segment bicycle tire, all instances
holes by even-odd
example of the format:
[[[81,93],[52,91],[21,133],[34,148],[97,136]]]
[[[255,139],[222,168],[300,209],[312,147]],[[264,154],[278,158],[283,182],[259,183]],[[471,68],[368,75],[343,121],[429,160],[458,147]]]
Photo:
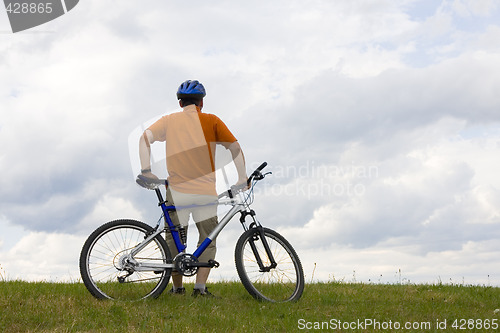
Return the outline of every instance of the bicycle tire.
[[[266,228],[262,228],[264,234],[278,267],[265,271],[260,270],[260,269],[253,251],[251,248],[251,242],[253,241],[265,266],[271,265],[261,239],[261,235],[258,228],[251,228],[241,235],[236,245],[235,252],[235,262],[238,274],[243,285],[248,292],[256,299],[274,302],[278,302],[297,301],[302,295],[305,283],[302,266],[299,257],[289,242],[282,236],[273,230]]]
[[[99,299],[109,299],[133,301],[150,297],[157,298],[164,290],[168,284],[173,269],[167,269],[155,272],[151,271],[135,271],[120,282],[118,278],[127,275],[120,261],[128,251],[144,240],[154,229],[145,223],[133,220],[116,220],[107,223],[96,229],[87,239],[82,249],[79,262],[81,277],[88,291],[95,297]],[[143,263],[151,262],[158,263],[171,263],[172,259],[168,246],[164,238],[158,235],[142,250],[133,258]]]

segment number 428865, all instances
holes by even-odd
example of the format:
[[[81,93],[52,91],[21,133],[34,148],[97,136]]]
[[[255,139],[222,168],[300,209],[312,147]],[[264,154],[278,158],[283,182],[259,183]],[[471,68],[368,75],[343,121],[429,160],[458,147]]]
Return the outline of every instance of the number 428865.
[[[499,327],[498,319],[475,319],[477,320],[471,319],[455,319],[452,325],[452,328],[462,330],[483,329],[487,330],[492,329],[497,330]]]
[[[9,3],[6,8],[6,10],[10,15],[11,13],[18,14],[25,14],[29,13],[33,14],[38,13],[48,13],[48,14],[52,13],[52,3],[28,3],[25,2],[21,3]]]

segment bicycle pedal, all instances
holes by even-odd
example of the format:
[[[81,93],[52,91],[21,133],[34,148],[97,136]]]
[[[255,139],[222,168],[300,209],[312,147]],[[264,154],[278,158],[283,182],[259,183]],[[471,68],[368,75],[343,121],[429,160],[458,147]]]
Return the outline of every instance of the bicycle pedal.
[[[209,262],[207,263],[209,263],[211,267],[216,268],[218,268],[220,266],[219,262],[218,262],[214,260],[209,260]]]

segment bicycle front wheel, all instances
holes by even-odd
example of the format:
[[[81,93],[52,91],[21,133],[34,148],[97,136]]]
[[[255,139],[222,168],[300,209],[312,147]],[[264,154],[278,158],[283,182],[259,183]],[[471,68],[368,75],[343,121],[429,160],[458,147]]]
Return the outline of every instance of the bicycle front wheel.
[[[246,290],[256,299],[277,302],[296,301],[301,297],[304,287],[304,278],[302,266],[298,256],[288,241],[282,236],[273,230],[265,228],[252,228],[240,236],[235,249],[235,261],[238,274]]]
[[[142,222],[131,220],[117,220],[105,224],[92,233],[84,244],[80,257],[80,271],[83,282],[92,295],[100,299],[137,300],[149,297],[158,297],[168,285],[172,269],[166,269],[143,271],[135,270],[134,265],[129,262],[128,254],[153,231],[152,227]],[[133,258],[135,264],[153,264],[172,263],[171,255],[166,242],[161,236],[157,236],[138,253]]]

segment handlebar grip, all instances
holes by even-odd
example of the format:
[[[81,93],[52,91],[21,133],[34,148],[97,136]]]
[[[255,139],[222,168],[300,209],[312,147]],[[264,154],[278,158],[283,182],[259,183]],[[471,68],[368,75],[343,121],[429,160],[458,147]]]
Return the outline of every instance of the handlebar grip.
[[[251,182],[254,177],[255,176],[259,174],[261,170],[265,168],[267,166],[267,162],[263,162],[250,176],[247,180],[247,185],[250,185]]]
[[[267,166],[267,162],[263,162],[256,170],[256,172],[259,172]]]

